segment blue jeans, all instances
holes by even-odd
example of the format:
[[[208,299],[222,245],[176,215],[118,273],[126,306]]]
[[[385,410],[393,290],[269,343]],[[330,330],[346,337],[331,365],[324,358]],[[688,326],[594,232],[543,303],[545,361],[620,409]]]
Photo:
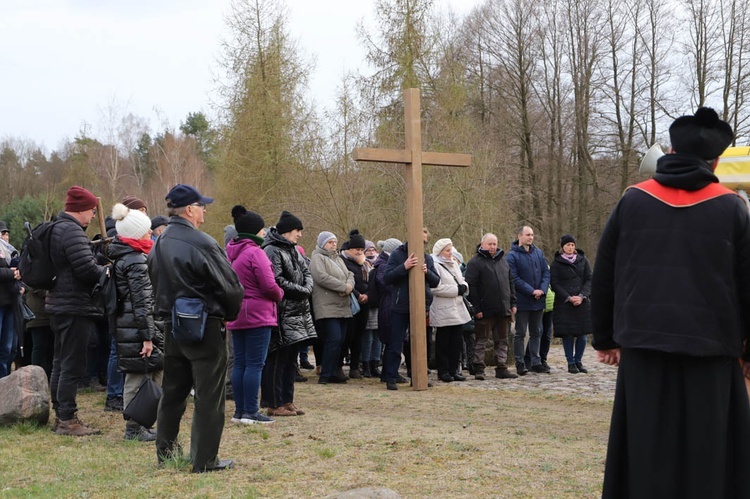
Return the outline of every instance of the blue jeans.
[[[231,374],[235,406],[235,415],[254,414],[259,410],[258,397],[263,369],[268,351],[271,334],[271,327],[262,327],[249,329],[231,330],[234,347],[234,366]]]
[[[299,352],[299,360],[300,364],[307,362],[309,362],[309,355],[308,357],[309,349],[309,344],[305,343],[304,345],[300,347]]]
[[[340,366],[340,356],[341,350],[346,334],[347,322],[347,318],[327,318],[319,321],[323,335],[323,357],[320,378],[325,380],[334,375]]]
[[[391,312],[391,333],[389,341],[386,346],[384,356],[383,378],[387,380],[395,380],[399,378],[399,369],[401,362],[401,358],[406,331],[409,325],[410,317],[408,313],[404,314],[396,312]]]
[[[124,384],[124,374],[118,370],[117,344],[114,332],[111,332],[110,337],[111,338],[107,372],[107,399],[122,398],[123,396]]]
[[[379,361],[381,355],[382,345],[379,339],[378,332],[376,329],[365,329],[365,330],[362,336],[361,357],[361,362],[375,361]]]
[[[15,357],[18,342],[15,332],[13,305],[0,307],[0,378],[10,375],[11,364]]]
[[[587,335],[583,335],[575,337],[567,336],[562,338],[562,342],[568,365],[575,364],[579,364],[582,362],[582,358],[587,342]]]
[[[527,327],[529,332],[529,351],[531,362],[531,366],[541,365],[540,346],[543,327],[542,322],[544,310],[537,310],[535,311],[517,311],[516,316],[515,331],[513,343],[515,361],[517,367],[524,366],[525,339]]]

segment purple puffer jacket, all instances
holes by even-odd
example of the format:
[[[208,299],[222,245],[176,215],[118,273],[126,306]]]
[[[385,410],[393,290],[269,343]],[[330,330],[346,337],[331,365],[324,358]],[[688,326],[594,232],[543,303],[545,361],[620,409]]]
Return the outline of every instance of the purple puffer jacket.
[[[273,327],[278,325],[277,312],[277,303],[282,300],[284,294],[282,289],[276,283],[272,264],[265,252],[253,241],[249,239],[231,240],[225,249],[232,267],[237,274],[240,282],[244,288],[244,294],[239,315],[236,320],[227,323],[228,329],[233,330],[266,327]]]

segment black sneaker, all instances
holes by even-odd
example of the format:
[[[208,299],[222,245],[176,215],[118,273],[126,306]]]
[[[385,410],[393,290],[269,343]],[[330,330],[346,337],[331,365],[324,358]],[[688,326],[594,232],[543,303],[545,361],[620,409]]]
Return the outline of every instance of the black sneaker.
[[[550,372],[550,368],[546,367],[541,364],[539,364],[531,367],[531,371],[535,373],[542,373],[549,374]]]
[[[104,411],[109,412],[123,412],[123,399],[120,397],[116,397],[114,398],[107,398],[105,404]]]
[[[516,370],[518,375],[521,376],[527,375],[529,371],[528,368],[526,368],[524,364],[519,364],[521,365],[517,365]]]
[[[399,376],[395,381],[395,382],[399,384],[403,384],[410,383],[410,380],[400,375]]]
[[[454,381],[461,382],[466,381],[466,377],[465,377],[460,374],[455,374],[452,376],[453,380]]]
[[[578,374],[580,371],[576,365],[577,364],[569,364],[568,367],[568,372],[572,374]]]
[[[583,363],[577,363],[576,366],[577,367],[579,372],[582,373],[588,373],[588,370],[581,364]]]
[[[302,361],[299,366],[302,369],[309,370],[313,370],[316,368],[308,361]]]
[[[439,376],[439,379],[444,382],[449,383],[454,381],[453,376],[449,375],[451,374],[444,373]]]
[[[398,390],[397,380],[388,380],[387,383],[387,389],[390,390]]]

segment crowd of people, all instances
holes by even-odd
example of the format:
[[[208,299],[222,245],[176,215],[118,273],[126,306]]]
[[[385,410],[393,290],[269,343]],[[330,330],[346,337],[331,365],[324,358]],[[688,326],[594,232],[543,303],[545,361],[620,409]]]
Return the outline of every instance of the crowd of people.
[[[511,379],[529,372],[523,359],[525,329],[528,324],[530,367],[533,372],[547,373],[546,352],[540,356],[541,319],[547,295],[555,291],[555,308],[563,311],[553,330],[563,336],[570,373],[586,372],[580,361],[590,327],[587,317],[591,270],[571,235],[564,236],[550,272],[541,251],[534,246],[531,227],[522,227],[508,257],[499,247],[495,234],[484,234],[468,264],[447,237],[437,240],[421,264],[405,243],[393,237],[373,243],[353,228],[341,244],[334,232],[320,231],[309,259],[299,243],[304,229],[302,220],[286,210],[270,228],[259,214],[237,204],[230,212],[234,224],[226,229],[225,248],[199,229],[211,199],[190,185],[178,184],[166,196],[168,216],[149,217],[144,201],[129,195],[114,206],[106,223],[106,233],[90,242],[85,229],[97,218],[98,200],[89,190],[76,186],[69,189],[64,210],[58,214],[51,233],[50,256],[56,271],[55,285],[48,291],[26,287],[14,261],[19,252],[8,244],[8,228],[0,221],[0,377],[9,374],[25,324],[32,344],[30,362],[42,366],[49,377],[55,417],[52,430],[59,435],[87,436],[101,433],[78,418],[76,395],[82,381],[91,378],[90,340],[99,338],[94,357],[102,359],[106,392],[105,410],[122,411],[132,400],[146,377],[163,386],[155,431],[132,420],[126,421],[124,439],[155,441],[160,462],[179,451],[179,425],[191,392],[195,397],[190,456],[195,472],[225,469],[233,464],[217,457],[224,421],[227,386],[231,387],[234,408],[232,424],[269,424],[279,417],[305,415],[293,397],[300,367],[314,368],[306,354],[312,345],[320,384],[340,384],[352,379],[379,377],[389,391],[409,381],[411,365],[409,342],[409,272],[422,272],[425,278],[425,313],[434,336],[434,357],[439,381],[466,381],[461,369],[466,365],[477,381],[485,379],[485,351],[490,335],[493,340],[497,378]],[[116,314],[103,314],[100,291],[113,278],[117,297]],[[508,339],[514,315],[516,324],[516,374],[507,369]],[[34,318],[25,322],[21,312],[28,306]],[[429,231],[423,230],[424,243],[428,245]],[[399,370],[406,360],[406,376]]]
[[[486,348],[491,337],[496,379],[551,373],[547,357],[553,335],[561,339],[570,375],[589,372],[581,361],[591,332],[600,362],[619,366],[605,474],[603,497],[745,497],[744,471],[750,459],[750,406],[744,380],[750,376],[749,294],[742,285],[750,278],[750,217],[746,203],[720,184],[714,172],[720,155],[734,139],[732,128],[711,109],[701,107],[695,115],[681,116],[669,127],[673,150],[658,161],[655,178],[629,188],[615,208],[603,232],[595,272],[572,234],[564,234],[550,263],[535,245],[533,227],[522,225],[507,254],[492,233],[484,234],[467,263],[449,238],[439,238],[422,259],[395,237],[373,243],[353,228],[341,244],[334,232],[320,232],[309,260],[299,243],[304,229],[301,219],[286,210],[268,230],[262,216],[239,205],[233,207],[224,248],[199,229],[211,199],[185,183],[174,186],[166,196],[168,216],[148,217],[145,202],[129,195],[113,207],[107,230],[94,245],[84,232],[97,215],[98,199],[84,188],[72,186],[50,234],[49,255],[57,276],[50,290],[28,288],[18,267],[19,251],[9,243],[9,227],[0,223],[0,377],[8,376],[24,338],[31,342],[30,362],[43,368],[49,379],[55,419],[51,430],[60,435],[83,436],[101,433],[78,419],[77,390],[92,372],[87,358],[92,338],[99,338],[107,393],[105,410],[124,410],[147,379],[162,385],[155,432],[130,419],[125,426],[125,439],[155,441],[159,463],[182,451],[178,442],[180,423],[191,393],[195,394],[189,457],[195,473],[231,468],[234,462],[217,458],[224,424],[228,364],[235,406],[233,424],[267,424],[277,417],[305,415],[293,398],[300,367],[313,368],[307,353],[312,344],[322,386],[377,376],[392,391],[410,378],[409,276],[413,271],[425,275],[425,314],[435,334],[435,364],[440,382],[465,381],[463,366],[479,381],[486,379]],[[100,294],[114,282],[117,310],[104,318]],[[511,323],[514,372],[509,357]],[[399,370],[404,357],[407,377]]]

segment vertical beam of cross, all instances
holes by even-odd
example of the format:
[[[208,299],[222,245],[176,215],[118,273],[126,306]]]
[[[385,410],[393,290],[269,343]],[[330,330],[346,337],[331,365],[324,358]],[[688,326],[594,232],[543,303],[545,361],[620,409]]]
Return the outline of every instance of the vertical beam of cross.
[[[467,167],[471,165],[471,155],[467,154],[435,153],[422,151],[420,100],[419,88],[404,89],[404,106],[405,150],[362,148],[355,149],[352,154],[355,161],[400,163],[405,165],[404,173],[407,205],[406,211],[408,252],[416,255],[419,262],[409,272],[410,328],[412,386],[414,390],[427,390],[426,307],[424,274],[421,269],[424,263],[422,165],[454,166]]]

